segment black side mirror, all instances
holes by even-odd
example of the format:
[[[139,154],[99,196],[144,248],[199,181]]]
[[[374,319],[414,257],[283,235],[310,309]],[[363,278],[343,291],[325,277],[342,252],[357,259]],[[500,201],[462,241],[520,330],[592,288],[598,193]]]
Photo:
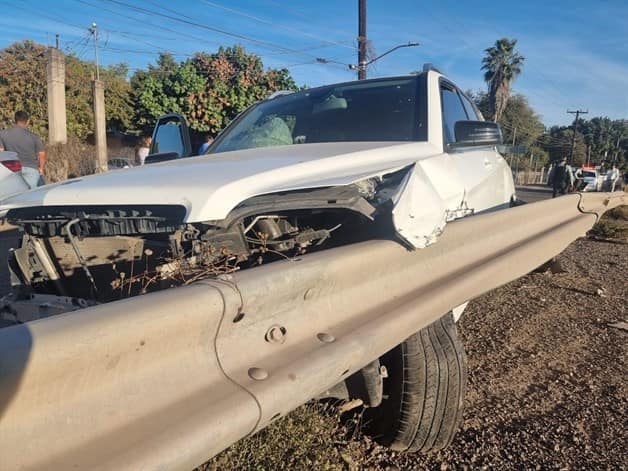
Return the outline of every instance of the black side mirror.
[[[144,165],[149,164],[158,163],[173,160],[180,158],[179,153],[175,152],[167,152],[163,153],[151,154],[145,157]]]
[[[452,145],[456,147],[477,146],[493,146],[502,144],[502,133],[499,124],[489,121],[456,121],[454,129],[456,142]]]

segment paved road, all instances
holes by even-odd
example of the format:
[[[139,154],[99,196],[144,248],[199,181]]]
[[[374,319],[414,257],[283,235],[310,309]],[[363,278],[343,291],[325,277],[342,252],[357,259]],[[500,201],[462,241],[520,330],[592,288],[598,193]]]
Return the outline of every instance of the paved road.
[[[528,203],[531,203],[551,198],[552,194],[552,189],[546,186],[538,185],[531,185],[527,186],[521,186],[516,188],[517,198]]]

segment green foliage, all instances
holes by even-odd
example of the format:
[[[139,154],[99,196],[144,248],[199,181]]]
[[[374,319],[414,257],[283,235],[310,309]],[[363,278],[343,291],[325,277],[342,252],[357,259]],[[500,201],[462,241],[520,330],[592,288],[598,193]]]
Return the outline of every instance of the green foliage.
[[[597,164],[604,162],[615,162],[621,168],[626,168],[628,163],[628,120],[612,120],[606,117],[596,117],[590,120],[579,120],[574,153],[574,164],[580,165],[586,162],[590,153],[590,163]],[[549,154],[551,160],[557,160],[561,158],[570,156],[573,136],[573,125],[571,126],[552,126],[542,140],[543,146]]]
[[[140,126],[151,126],[157,118],[164,114],[173,112],[183,114],[187,119],[194,110],[194,97],[203,91],[207,85],[207,80],[198,73],[190,61],[179,63],[169,54],[161,53],[155,66],[150,65],[147,71],[137,71],[131,79],[131,85],[133,92],[133,98],[136,105],[136,123]]]
[[[585,145],[590,147],[591,151],[591,162],[597,162],[607,161],[617,163],[619,167],[628,168],[628,120],[612,120],[607,117],[595,117],[590,120],[582,120],[578,126],[579,134],[581,134]]]
[[[165,54],[161,55],[156,66],[149,66],[148,72],[138,71],[131,79],[137,113],[137,123],[143,126],[152,124],[158,116],[168,112],[178,112],[184,116],[193,130],[209,132],[215,134],[225,127],[236,115],[255,102],[264,98],[274,91],[282,89],[296,89],[295,83],[286,69],[264,69],[261,59],[257,55],[247,53],[241,46],[221,48],[214,54],[198,53],[192,58],[180,63],[176,62],[173,57]]]
[[[540,139],[543,135],[545,131],[545,127],[541,120],[540,116],[531,108],[526,97],[520,94],[515,94],[508,101],[503,113],[498,122],[502,128],[504,143],[508,145],[514,144],[524,146],[528,149],[527,158],[522,158],[520,163],[519,168],[526,168],[529,164],[531,155],[534,155],[533,162],[538,166],[542,166],[546,164],[548,160],[548,154],[540,145]],[[489,112],[489,95],[485,92],[480,91],[476,93],[467,92],[481,111],[484,115]]]
[[[0,124],[6,126],[12,124],[14,112],[22,108],[31,115],[31,129],[45,139],[47,132],[47,96],[45,47],[28,40],[15,43],[0,51]],[[71,55],[66,57],[66,106],[68,135],[84,139],[93,132],[93,110],[92,79],[94,72],[94,65]],[[127,128],[132,125],[133,107],[130,97],[130,86],[126,78],[128,69],[126,65],[121,64],[101,68],[101,77],[105,85],[107,127]]]
[[[47,135],[46,68],[44,55],[46,48],[27,39],[26,41],[15,43],[0,51],[0,127],[6,127],[12,125],[14,113],[22,108],[31,115],[31,129],[42,137]]]
[[[485,70],[484,79],[488,85],[489,107],[487,117],[494,121],[498,121],[504,111],[510,95],[510,85],[517,77],[521,73],[521,69],[525,58],[515,51],[516,39],[503,38],[496,41],[494,46],[490,47],[485,50],[485,55],[482,61],[482,70]]]

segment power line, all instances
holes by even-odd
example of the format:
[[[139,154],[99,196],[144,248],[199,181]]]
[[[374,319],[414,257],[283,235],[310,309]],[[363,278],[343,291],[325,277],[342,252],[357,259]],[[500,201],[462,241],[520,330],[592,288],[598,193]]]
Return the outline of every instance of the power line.
[[[567,110],[567,113],[571,114],[575,114],[574,126],[572,143],[570,156],[569,163],[573,163],[573,159],[575,148],[576,137],[577,131],[577,127],[578,121],[580,114],[588,114],[588,110],[584,111],[579,109],[578,110],[572,111]]]
[[[304,37],[308,37],[322,41],[330,45],[335,45],[355,50],[354,46],[349,46],[340,42],[330,40],[287,26],[270,21],[264,19],[247,13],[242,11],[227,7],[208,0],[198,0],[215,8],[245,17],[255,21],[298,34]]]
[[[159,7],[165,11],[176,14],[177,16],[150,10],[140,7],[128,4],[124,2],[116,0],[100,0],[127,8],[128,9],[151,16],[157,16],[188,25],[214,32],[220,34],[256,44],[260,46],[289,52],[314,58],[311,54],[282,46],[268,41],[261,40],[237,33],[234,33],[223,29],[217,28],[193,21],[193,18],[171,9],[161,6]]]

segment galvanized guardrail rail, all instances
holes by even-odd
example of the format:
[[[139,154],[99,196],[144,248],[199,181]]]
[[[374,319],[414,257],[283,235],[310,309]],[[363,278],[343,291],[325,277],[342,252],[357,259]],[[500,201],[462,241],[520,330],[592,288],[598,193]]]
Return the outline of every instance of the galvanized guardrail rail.
[[[562,251],[573,240],[586,233],[606,209],[628,203],[626,193],[573,195],[464,219],[448,225],[437,244],[412,252],[391,241],[368,241],[244,271],[225,279],[201,281],[188,286],[123,300],[0,330],[0,468],[9,470],[54,469],[192,469],[242,437],[253,433],[341,381],[456,306],[527,273]]]

